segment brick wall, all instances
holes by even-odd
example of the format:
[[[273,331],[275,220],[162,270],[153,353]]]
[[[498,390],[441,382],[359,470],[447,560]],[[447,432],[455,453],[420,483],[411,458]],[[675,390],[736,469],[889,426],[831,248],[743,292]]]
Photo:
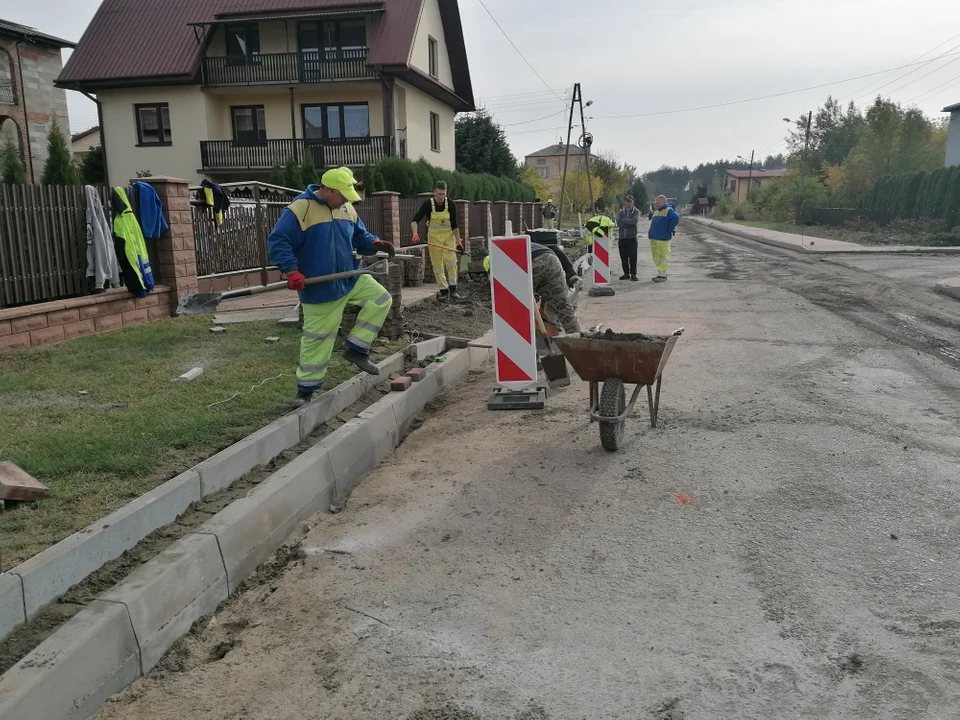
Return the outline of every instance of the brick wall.
[[[126,289],[113,289],[97,295],[0,310],[0,352],[49,344],[86,335],[109,331],[171,316],[175,305],[171,288],[158,285],[145,299],[133,298]]]

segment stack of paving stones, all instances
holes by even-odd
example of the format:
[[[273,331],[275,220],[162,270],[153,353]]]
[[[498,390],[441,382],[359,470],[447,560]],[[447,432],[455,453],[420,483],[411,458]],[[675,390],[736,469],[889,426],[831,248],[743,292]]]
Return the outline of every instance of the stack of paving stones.
[[[417,260],[408,260],[402,262],[404,276],[403,281],[404,287],[418,287],[423,285],[425,268],[424,251],[423,247],[408,246],[403,248],[402,252],[407,255],[416,256]]]

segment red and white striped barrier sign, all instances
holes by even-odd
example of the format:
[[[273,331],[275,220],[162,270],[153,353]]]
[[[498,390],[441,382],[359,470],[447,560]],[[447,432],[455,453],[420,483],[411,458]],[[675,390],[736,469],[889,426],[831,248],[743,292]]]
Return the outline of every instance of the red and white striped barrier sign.
[[[611,283],[610,259],[611,245],[611,240],[609,235],[605,234],[601,236],[594,235],[593,240],[593,252],[594,260],[593,264],[595,285],[602,285]]]
[[[537,361],[535,337],[534,300],[532,272],[531,243],[529,236],[514,237],[492,238],[489,245],[491,286],[493,303],[493,335],[496,352],[496,372],[498,384],[510,390],[521,390],[537,383]]]

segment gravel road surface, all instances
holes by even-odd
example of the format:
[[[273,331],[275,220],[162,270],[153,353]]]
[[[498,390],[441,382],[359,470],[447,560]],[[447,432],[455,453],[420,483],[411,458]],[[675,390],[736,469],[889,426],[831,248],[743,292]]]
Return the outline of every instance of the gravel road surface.
[[[584,326],[604,322],[620,332],[668,333],[686,327],[665,373],[659,428],[651,430],[641,403],[628,425],[625,449],[605,453],[587,416],[587,386],[581,382],[551,397],[544,412],[487,412],[484,401],[494,382],[492,372],[475,374],[436,403],[397,453],[359,486],[341,513],[318,515],[254,584],[184,640],[155,672],[110,701],[97,716],[103,720],[319,719],[486,720],[809,718],[960,718],[960,566],[958,560],[960,489],[960,305],[914,281],[953,259],[910,260],[910,274],[897,275],[897,256],[840,264],[763,247],[690,225],[677,235],[669,282],[617,283],[617,297],[582,300]]]

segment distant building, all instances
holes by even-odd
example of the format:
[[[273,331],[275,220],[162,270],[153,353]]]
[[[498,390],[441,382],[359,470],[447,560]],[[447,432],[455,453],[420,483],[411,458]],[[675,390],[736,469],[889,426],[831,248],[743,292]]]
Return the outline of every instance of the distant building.
[[[943,112],[951,114],[948,133],[948,139],[946,152],[945,165],[948,166],[960,165],[960,103],[958,103],[944,108]]]
[[[82,160],[90,150],[101,145],[101,138],[99,126],[95,126],[85,131],[73,135],[71,141],[72,153],[76,159]]]
[[[731,196],[738,202],[746,201],[751,183],[754,190],[786,174],[786,169],[776,170],[727,170],[726,175],[725,195]]]
[[[561,188],[566,150],[564,144],[558,143],[547,147],[525,156],[525,165],[541,176],[547,183],[552,193],[558,197],[552,198],[558,202]],[[568,173],[584,169],[585,152],[579,146],[569,145]]]
[[[69,120],[65,90],[55,87],[54,82],[62,70],[62,48],[74,48],[74,43],[42,33],[33,28],[0,19],[0,143],[10,138],[19,150],[29,181],[39,178],[47,158],[47,136],[54,122],[58,123],[65,134],[69,134]]]

